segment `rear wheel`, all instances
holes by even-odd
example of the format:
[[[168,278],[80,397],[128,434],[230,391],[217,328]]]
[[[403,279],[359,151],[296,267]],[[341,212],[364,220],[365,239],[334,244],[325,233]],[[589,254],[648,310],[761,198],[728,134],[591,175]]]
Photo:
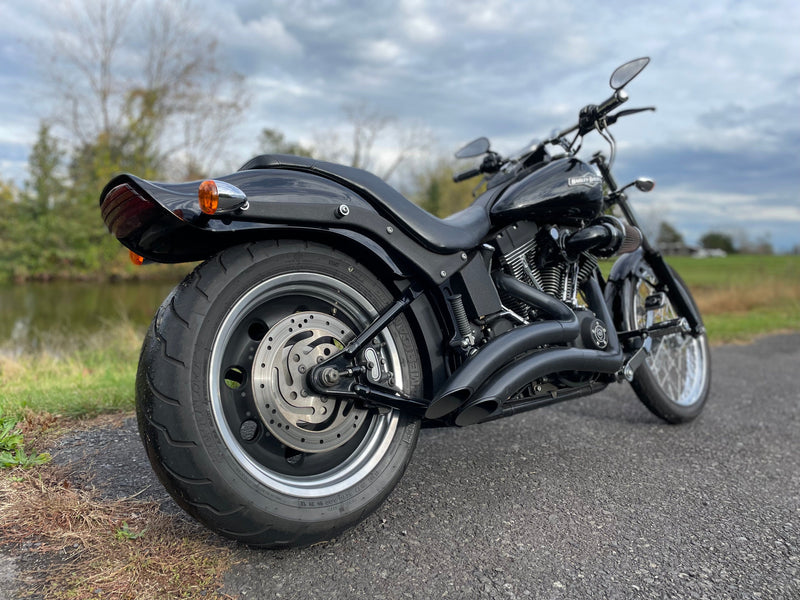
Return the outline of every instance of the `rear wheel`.
[[[155,471],[173,497],[187,512],[220,534],[256,546],[303,545],[327,539],[359,521],[382,502],[400,478],[414,450],[420,422],[396,411],[382,412],[314,393],[306,384],[306,376],[315,365],[338,351],[393,301],[389,292],[366,268],[331,248],[298,242],[262,243],[228,249],[193,272],[162,305],[144,344],[137,383],[137,407],[142,438]],[[380,364],[369,375],[412,395],[421,387],[420,360],[408,322],[399,316],[365,350]]]
[[[657,416],[670,423],[680,423],[692,420],[702,411],[709,393],[711,376],[710,357],[706,333],[695,335],[685,333],[676,333],[654,340],[651,350],[644,363],[636,370],[632,386],[640,400]],[[651,271],[646,271],[626,281],[624,309],[625,326],[630,329],[637,329],[681,317],[667,297],[660,308],[648,310],[645,306],[646,299],[657,292],[658,283]],[[682,279],[673,271],[677,285],[682,286],[691,300],[691,295]]]

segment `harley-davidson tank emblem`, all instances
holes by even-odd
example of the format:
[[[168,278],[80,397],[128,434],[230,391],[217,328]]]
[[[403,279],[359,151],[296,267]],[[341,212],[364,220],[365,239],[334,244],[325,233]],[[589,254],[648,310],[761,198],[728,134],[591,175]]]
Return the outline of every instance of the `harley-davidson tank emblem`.
[[[586,174],[579,177],[572,177],[568,179],[568,186],[574,186],[583,185],[588,187],[592,187],[597,184],[602,182],[602,178],[599,176],[590,174]]]

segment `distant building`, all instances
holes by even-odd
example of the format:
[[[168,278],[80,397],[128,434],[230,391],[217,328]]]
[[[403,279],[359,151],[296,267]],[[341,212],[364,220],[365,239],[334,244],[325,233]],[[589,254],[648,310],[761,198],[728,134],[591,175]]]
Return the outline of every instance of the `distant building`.
[[[714,258],[727,256],[726,251],[719,249],[706,249],[698,245],[687,244],[680,242],[673,242],[675,243],[660,244],[659,247],[663,254],[675,256],[690,256],[696,258]]]

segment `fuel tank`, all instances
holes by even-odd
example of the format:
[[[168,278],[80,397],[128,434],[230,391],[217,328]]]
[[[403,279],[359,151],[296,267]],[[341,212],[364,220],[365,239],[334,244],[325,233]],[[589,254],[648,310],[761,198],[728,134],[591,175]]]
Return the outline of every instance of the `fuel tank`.
[[[592,219],[601,213],[603,206],[602,179],[591,166],[575,158],[563,158],[554,160],[508,187],[491,209],[492,221],[499,222],[525,220],[554,224],[568,224]]]

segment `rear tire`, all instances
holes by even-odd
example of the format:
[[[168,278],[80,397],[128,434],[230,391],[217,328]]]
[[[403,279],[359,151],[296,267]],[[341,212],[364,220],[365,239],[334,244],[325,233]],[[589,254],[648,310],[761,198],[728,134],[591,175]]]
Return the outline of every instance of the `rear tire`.
[[[304,374],[323,356],[332,355],[392,303],[392,295],[371,272],[350,257],[326,246],[294,241],[264,242],[230,248],[198,267],[165,300],[152,323],[143,346],[137,378],[137,412],[141,437],[156,474],[177,503],[195,518],[222,535],[258,547],[301,546],[328,539],[359,522],[386,498],[407,467],[418,437],[419,420],[395,411],[381,413],[316,395],[304,388]],[[422,383],[420,359],[409,323],[400,315],[371,343],[383,365],[381,375],[408,394],[418,394]]]
[[[711,378],[711,365],[707,337],[705,332],[699,335],[678,333],[654,340],[651,353],[636,371],[631,385],[639,398],[652,413],[669,423],[676,424],[691,421],[702,412],[709,394]],[[656,291],[657,282],[652,272],[646,272],[641,276],[635,276],[627,280],[623,291],[625,327],[629,329],[637,329],[647,325],[647,313],[644,308],[644,300]],[[667,298],[665,306],[653,312],[653,323],[669,320],[680,316]],[[695,307],[694,301],[685,283],[678,274],[672,271],[677,284],[683,288]]]

